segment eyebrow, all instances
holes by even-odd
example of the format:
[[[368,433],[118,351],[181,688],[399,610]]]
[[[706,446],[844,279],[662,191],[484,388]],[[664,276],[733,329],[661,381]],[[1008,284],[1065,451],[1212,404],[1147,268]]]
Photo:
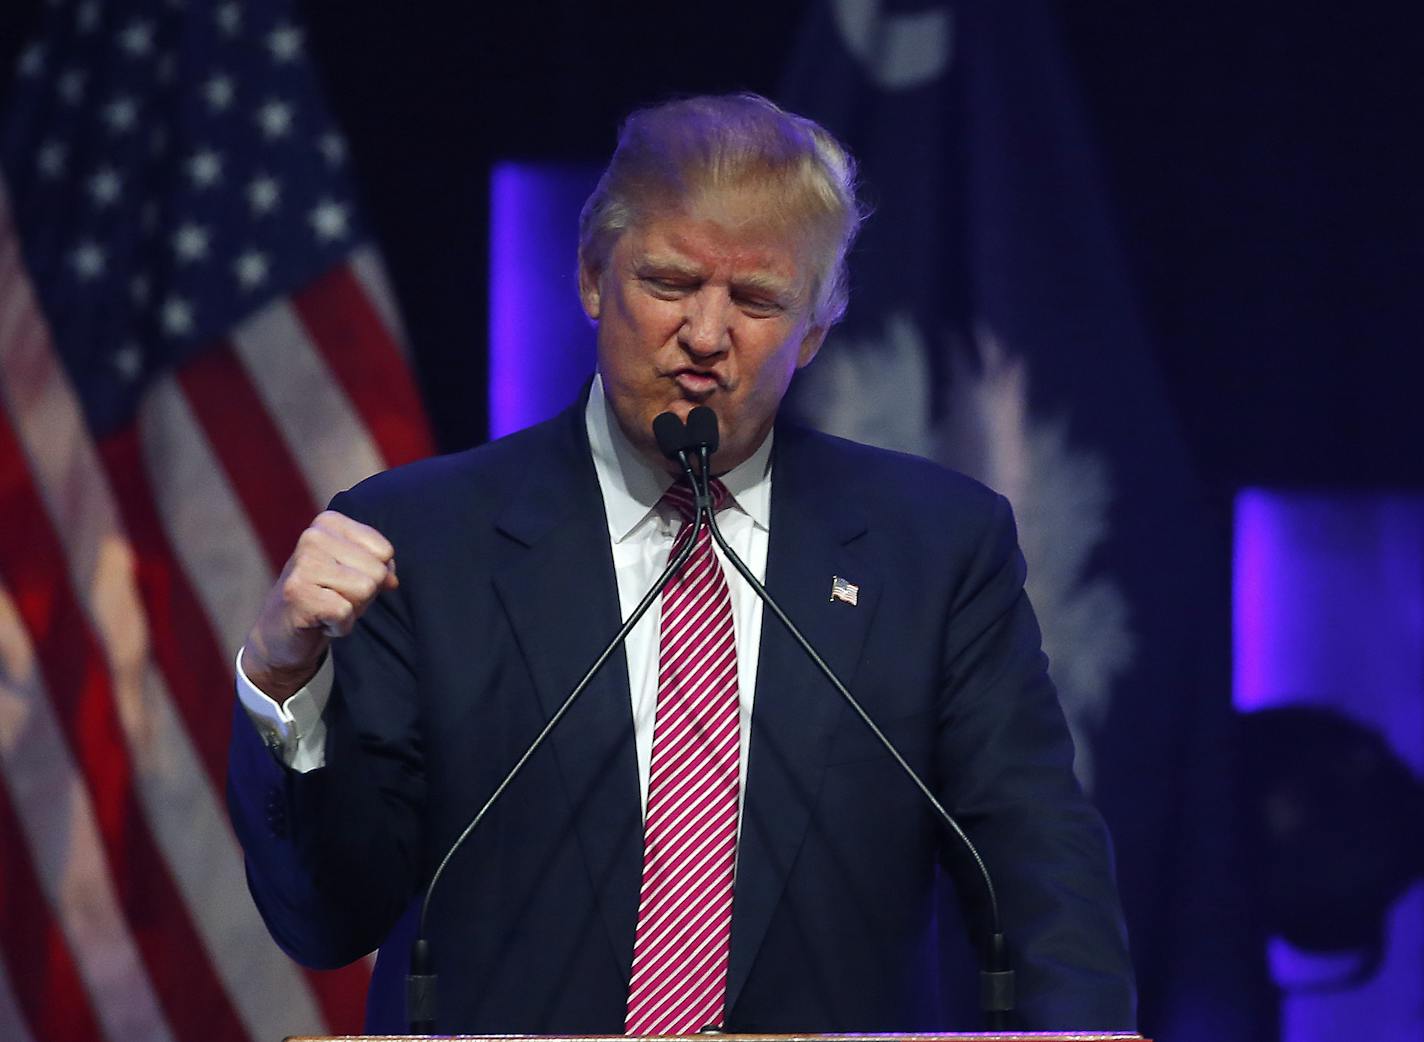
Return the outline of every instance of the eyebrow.
[[[692,277],[702,277],[696,265],[674,257],[664,256],[648,256],[640,259],[633,265],[635,273],[640,276],[655,273],[672,273]]]
[[[787,281],[774,276],[757,273],[751,273],[743,277],[738,278],[732,283],[735,289],[768,295],[779,300],[795,296],[795,286]]]
[[[659,256],[655,255],[643,258],[634,265],[635,276],[642,277],[663,273],[696,279],[702,278],[703,274],[697,265],[673,256]],[[775,297],[786,297],[794,294],[794,286],[788,281],[771,274],[759,272],[749,272],[734,279],[732,284],[734,289],[768,294]]]

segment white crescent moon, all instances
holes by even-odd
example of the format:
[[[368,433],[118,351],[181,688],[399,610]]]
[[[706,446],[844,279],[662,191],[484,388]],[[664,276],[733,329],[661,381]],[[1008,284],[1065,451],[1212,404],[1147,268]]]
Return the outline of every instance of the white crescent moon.
[[[952,56],[953,24],[950,11],[943,7],[914,13],[888,15],[881,13],[881,0],[830,0],[834,23],[846,47],[876,84],[885,90],[907,90],[937,79],[949,65]]]

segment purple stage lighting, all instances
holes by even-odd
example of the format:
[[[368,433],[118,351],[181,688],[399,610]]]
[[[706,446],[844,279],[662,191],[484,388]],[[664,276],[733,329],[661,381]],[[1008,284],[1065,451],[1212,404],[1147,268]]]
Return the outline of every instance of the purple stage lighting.
[[[1424,496],[1294,493],[1247,490],[1238,495],[1236,507],[1234,586],[1234,699],[1243,713],[1294,704],[1330,710],[1374,731],[1417,777],[1424,772]],[[1356,1037],[1388,1042],[1417,1042],[1424,1033],[1424,887],[1417,880],[1387,912],[1381,966],[1370,979],[1336,990],[1308,990],[1310,984],[1345,979],[1360,960],[1353,954],[1312,954],[1273,937],[1269,952],[1272,973],[1282,988],[1281,1042],[1331,1042]],[[1342,837],[1352,836],[1349,822],[1336,822]],[[1321,836],[1338,851],[1341,836]],[[1374,852],[1355,850],[1359,866]],[[1359,814],[1373,813],[1371,806],[1359,805]]]
[[[576,275],[577,215],[598,178],[594,167],[509,162],[496,165],[491,175],[489,382],[489,427],[493,439],[550,417],[572,402],[594,368],[594,333],[579,304]]]

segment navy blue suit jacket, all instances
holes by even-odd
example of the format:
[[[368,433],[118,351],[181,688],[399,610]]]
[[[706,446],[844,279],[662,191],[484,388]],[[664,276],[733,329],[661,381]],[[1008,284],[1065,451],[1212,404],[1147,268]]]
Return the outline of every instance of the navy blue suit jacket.
[[[276,940],[299,961],[318,967],[345,964],[382,944],[368,1003],[369,1030],[403,1030],[403,981],[413,907],[437,860],[618,627],[619,607],[606,523],[579,407],[554,420],[463,454],[423,462],[375,477],[337,498],[332,506],[381,530],[395,544],[401,587],[377,599],[352,636],[334,645],[337,685],[328,713],[327,766],[306,776],[280,768],[240,712],[234,732],[228,796],[255,898]],[[1072,777],[1072,744],[1045,668],[1009,510],[1002,497],[927,462],[785,427],[776,436],[767,586],[979,845],[994,877],[1018,980],[1020,1025],[1032,1028],[1131,1028],[1134,987],[1104,827]],[[737,871],[727,1002],[729,1031],[931,1030],[940,1024],[934,898],[937,869],[957,858],[923,799],[767,612],[762,639]],[[453,864],[434,903],[430,936],[440,976],[440,1029],[474,1032],[620,1033],[622,1027],[640,882],[642,831],[626,660],[615,655]],[[833,575],[859,585],[858,605],[829,599]],[[962,900],[975,904],[978,885],[965,879]]]

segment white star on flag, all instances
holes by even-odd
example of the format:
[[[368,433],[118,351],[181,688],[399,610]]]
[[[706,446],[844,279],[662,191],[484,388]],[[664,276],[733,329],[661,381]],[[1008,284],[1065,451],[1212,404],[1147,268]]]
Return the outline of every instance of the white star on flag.
[[[318,146],[324,157],[333,165],[338,165],[344,160],[346,153],[345,143],[339,134],[332,132],[322,136]]]
[[[143,355],[139,348],[134,343],[127,343],[113,355],[113,363],[115,367],[124,378],[131,381],[141,373],[143,364]]]
[[[204,84],[203,95],[209,106],[213,111],[224,111],[230,107],[234,96],[234,88],[232,79],[225,74],[218,74],[213,76]]]
[[[234,35],[241,29],[241,10],[239,5],[235,3],[225,3],[215,11],[215,18],[220,28],[228,35]]]
[[[90,180],[88,184],[89,191],[96,205],[101,208],[106,207],[117,201],[121,193],[121,179],[117,172],[111,167],[105,167],[96,173]]]
[[[70,69],[61,74],[57,82],[57,89],[62,100],[71,105],[77,105],[82,101],[85,93],[86,77],[80,70]]]
[[[83,243],[71,253],[71,262],[79,278],[83,281],[88,281],[98,277],[103,274],[106,268],[106,257],[104,252],[98,244],[91,240]]]
[[[91,32],[98,26],[100,19],[100,6],[98,0],[87,0],[76,9],[76,25],[81,33]]]
[[[164,330],[172,336],[181,336],[191,331],[193,324],[193,315],[191,305],[180,297],[170,297],[164,302],[161,313],[161,319]]]
[[[190,222],[181,226],[172,238],[172,246],[180,262],[189,263],[207,257],[209,246],[209,232],[200,226]]]
[[[103,119],[112,133],[122,133],[129,130],[134,126],[137,116],[137,106],[135,101],[128,97],[119,97],[108,103],[103,110]]]
[[[293,116],[291,106],[279,100],[271,100],[261,107],[258,111],[257,117],[258,123],[266,137],[273,139],[285,136],[290,130]]]
[[[222,161],[218,153],[210,149],[205,149],[196,153],[186,161],[186,172],[196,188],[207,188],[213,186],[221,176]]]
[[[250,290],[265,282],[268,276],[269,268],[269,261],[265,254],[255,250],[249,250],[238,257],[234,264],[234,269],[240,285],[245,289]]]
[[[280,200],[280,187],[275,178],[265,175],[260,175],[249,183],[247,190],[248,201],[254,212],[258,214],[266,214],[272,212],[277,206]]]
[[[151,53],[153,46],[153,27],[151,23],[140,20],[136,20],[129,23],[118,35],[119,47],[131,57],[144,57]]]
[[[36,164],[38,169],[47,179],[52,179],[62,174],[65,168],[67,157],[67,149],[63,143],[56,141],[48,141],[37,151]]]
[[[279,63],[291,62],[301,54],[303,39],[302,31],[290,25],[280,25],[267,36],[267,45],[275,61]]]
[[[336,240],[346,236],[348,229],[348,215],[345,207],[331,200],[324,200],[309,214],[309,220],[317,234],[318,238],[324,241]]]
[[[38,44],[31,44],[21,55],[18,62],[18,70],[21,76],[32,77],[37,76],[43,71],[45,62],[44,48]]]

